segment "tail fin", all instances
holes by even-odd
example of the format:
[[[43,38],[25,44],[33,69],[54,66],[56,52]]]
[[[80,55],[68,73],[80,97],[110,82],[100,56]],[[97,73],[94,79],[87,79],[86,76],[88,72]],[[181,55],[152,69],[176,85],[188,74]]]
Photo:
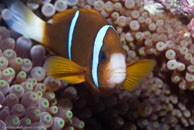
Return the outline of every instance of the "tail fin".
[[[10,16],[11,14],[10,18],[4,18],[5,23],[12,29],[17,32],[27,37],[39,42],[42,42],[44,31],[44,30],[46,23],[37,16],[28,8],[22,3],[18,0],[8,0],[9,2],[7,3],[9,11]]]

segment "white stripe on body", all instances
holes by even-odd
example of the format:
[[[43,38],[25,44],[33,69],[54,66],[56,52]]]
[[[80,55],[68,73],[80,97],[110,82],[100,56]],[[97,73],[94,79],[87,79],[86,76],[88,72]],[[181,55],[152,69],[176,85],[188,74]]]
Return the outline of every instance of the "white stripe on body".
[[[71,51],[72,41],[73,35],[77,20],[79,16],[79,11],[78,9],[75,13],[75,14],[71,22],[69,30],[68,39],[68,57],[71,61],[72,60],[71,55]]]
[[[103,45],[103,41],[107,31],[109,28],[110,27],[114,29],[111,25],[104,25],[98,32],[95,39],[94,44],[93,52],[92,65],[92,76],[94,84],[98,87],[99,87],[98,78],[98,72],[99,56],[100,52]]]

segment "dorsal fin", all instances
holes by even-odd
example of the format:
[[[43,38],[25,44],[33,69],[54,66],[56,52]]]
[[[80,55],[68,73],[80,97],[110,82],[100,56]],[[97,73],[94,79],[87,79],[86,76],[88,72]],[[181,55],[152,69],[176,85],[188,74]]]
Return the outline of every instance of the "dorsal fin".
[[[74,13],[75,13],[77,9],[69,9],[67,10],[66,10],[62,12],[58,13],[53,16],[53,22],[55,22],[60,21],[60,20],[65,18],[66,17],[71,16],[69,15],[74,15]],[[95,10],[91,9],[79,9],[80,12],[87,12],[96,14],[100,16],[101,16],[99,12]]]

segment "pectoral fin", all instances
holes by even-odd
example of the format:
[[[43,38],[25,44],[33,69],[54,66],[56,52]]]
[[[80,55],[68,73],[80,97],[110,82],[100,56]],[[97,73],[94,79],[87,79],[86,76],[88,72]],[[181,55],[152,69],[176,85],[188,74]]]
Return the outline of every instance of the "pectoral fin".
[[[138,61],[128,66],[127,67],[127,75],[125,80],[123,84],[123,88],[129,91],[132,91],[138,84],[148,73],[152,71],[155,65],[155,61],[153,60],[144,59],[139,61]]]
[[[85,71],[86,70],[82,67],[78,65],[72,61],[62,57],[57,56],[53,56],[47,60],[46,63],[46,67],[47,73],[48,75],[53,77],[59,80],[63,80],[69,83],[76,84],[76,83],[80,83],[85,81],[85,75],[84,77]]]

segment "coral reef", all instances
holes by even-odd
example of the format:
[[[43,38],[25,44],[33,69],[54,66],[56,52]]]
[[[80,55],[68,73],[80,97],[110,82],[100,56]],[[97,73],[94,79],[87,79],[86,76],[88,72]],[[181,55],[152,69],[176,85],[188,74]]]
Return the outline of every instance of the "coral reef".
[[[178,5],[174,5],[176,9],[169,12],[154,10],[158,13],[150,13],[151,9],[144,8],[145,0],[36,0],[28,0],[24,3],[38,15],[45,20],[52,23],[52,16],[57,13],[72,8],[83,8],[94,9],[98,11],[106,18],[108,23],[113,25],[120,36],[123,47],[127,52],[128,57],[126,61],[133,62],[142,58],[151,58],[156,60],[157,64],[153,72],[149,75],[140,84],[135,91],[131,92],[126,91],[121,88],[118,92],[110,96],[104,97],[97,97],[87,90],[83,84],[71,86],[47,76],[43,66],[43,62],[48,56],[46,50],[42,46],[7,29],[1,20],[0,35],[0,70],[1,74],[0,79],[0,104],[3,106],[0,109],[0,126],[9,126],[20,127],[20,125],[38,127],[44,129],[59,129],[70,130],[77,129],[96,130],[107,129],[112,130],[116,129],[123,130],[134,130],[138,129],[147,130],[163,130],[174,129],[179,130],[194,129],[194,107],[192,104],[194,97],[194,51],[192,23],[188,25],[189,31],[186,25],[175,16]],[[3,5],[0,6],[1,17],[5,19],[10,16],[6,12]],[[168,1],[159,1],[169,9],[174,9],[168,4],[164,4]],[[0,128],[4,130],[5,127]]]
[[[191,19],[190,23],[188,24],[188,28],[191,33],[192,37],[194,37],[194,19]]]
[[[164,8],[168,10],[172,13],[178,15],[179,19],[181,19],[187,23],[189,23],[188,26],[188,28],[192,36],[193,37],[194,37],[194,33],[192,27],[193,29],[193,16],[194,6],[194,2],[191,0],[171,0],[173,1],[169,0],[154,0],[160,3],[164,6]],[[151,1],[154,2],[151,0],[144,0],[144,3],[147,4]]]
[[[188,16],[193,16],[194,4],[194,2],[191,0],[152,0],[158,2],[159,2],[163,5],[165,5],[163,6],[171,12],[171,13],[176,14],[180,14]],[[146,2],[151,0],[145,0]]]

